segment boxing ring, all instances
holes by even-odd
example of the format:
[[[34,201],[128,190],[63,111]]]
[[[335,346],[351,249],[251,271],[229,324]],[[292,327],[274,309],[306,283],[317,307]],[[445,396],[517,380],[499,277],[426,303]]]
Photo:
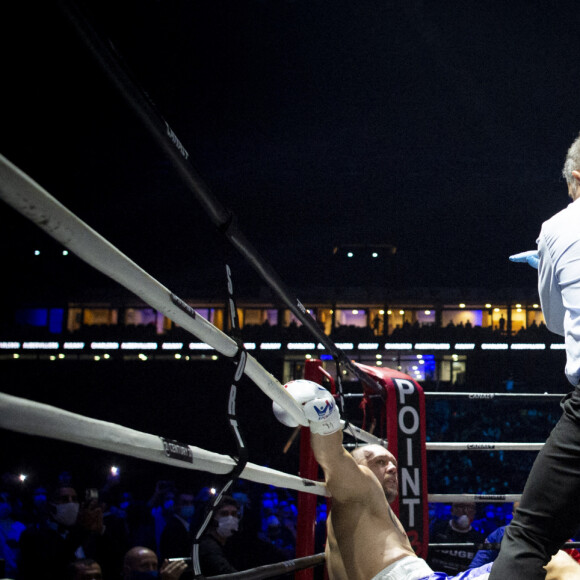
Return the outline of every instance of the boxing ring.
[[[335,359],[361,381],[365,397],[381,395],[385,403],[384,432],[377,436],[351,423],[345,424],[345,433],[364,443],[388,444],[402,467],[402,492],[394,508],[408,531],[413,545],[419,554],[426,558],[428,546],[428,502],[476,501],[501,503],[517,501],[521,495],[428,494],[426,469],[427,453],[443,450],[461,451],[520,450],[538,451],[542,443],[425,443],[425,393],[411,377],[388,369],[355,364],[320,330],[299,300],[292,298],[273,270],[261,261],[233,222],[232,217],[213,197],[189,163],[189,155],[172,129],[156,112],[144,93],[135,86],[114,55],[75,6],[64,3],[69,17],[105,71],[164,151],[189,189],[193,192],[213,222],[259,273],[286,305]],[[145,302],[222,355],[233,360],[242,352],[246,363],[237,367],[268,397],[279,405],[302,427],[308,425],[299,406],[275,377],[271,374],[235,340],[218,329],[197,313],[182,299],[149,274],[76,216],[26,174],[0,154],[0,198],[88,264],[126,288]],[[0,393],[0,427],[20,433],[60,440],[184,469],[227,475],[239,466],[234,458],[112,423],[89,418],[47,405]],[[296,578],[312,578],[311,572],[299,570],[323,563],[324,555],[312,555],[314,544],[314,526],[317,497],[329,497],[326,486],[318,480],[318,468],[309,446],[309,430],[302,428],[300,445],[300,477],[246,462],[238,476],[253,482],[298,490],[298,529],[297,558],[289,562],[214,578],[264,578],[297,570]],[[304,378],[318,382],[329,381],[337,398],[343,398],[342,389],[322,367],[319,361],[307,361]]]
[[[197,314],[182,300],[156,280],[61,204],[40,186],[6,159],[0,155],[0,197],[89,264],[130,290],[226,357],[234,358],[239,348],[235,341]],[[376,436],[350,423],[345,432],[362,442],[383,444],[389,441],[391,451],[398,459],[403,471],[400,501],[403,506],[422,508],[413,510],[414,520],[401,514],[400,505],[393,506],[409,532],[415,549],[425,558],[428,540],[427,502],[471,501],[500,503],[518,501],[521,494],[427,494],[426,451],[538,451],[543,443],[499,443],[481,442],[461,443],[425,442],[425,393],[411,377],[393,370],[356,364],[360,371],[367,373],[386,390],[387,415],[385,436]],[[186,444],[110,423],[85,417],[47,405],[0,393],[0,427],[21,433],[61,440],[181,468],[226,475],[236,467],[235,459]],[[312,558],[313,537],[307,531],[313,529],[317,496],[329,497],[325,485],[317,480],[318,468],[310,450],[308,429],[302,429],[300,477],[288,474],[250,463],[245,465],[239,477],[255,482],[299,491],[299,532],[307,539],[296,547],[307,552],[285,566],[285,571],[321,563],[322,554]],[[276,379],[248,353],[244,372],[268,397],[279,404],[302,426],[306,426],[301,410]],[[308,360],[305,367],[305,378],[319,382],[330,379],[332,390],[336,392],[334,380],[322,367],[321,361]],[[448,396],[482,400],[490,400],[503,394],[454,393],[430,393],[426,396]],[[281,573],[276,569],[248,571],[248,578],[268,577],[260,574]],[[363,384],[365,397],[376,396],[376,390]],[[297,572],[298,577],[307,578],[307,572]],[[562,395],[530,395],[544,398]]]

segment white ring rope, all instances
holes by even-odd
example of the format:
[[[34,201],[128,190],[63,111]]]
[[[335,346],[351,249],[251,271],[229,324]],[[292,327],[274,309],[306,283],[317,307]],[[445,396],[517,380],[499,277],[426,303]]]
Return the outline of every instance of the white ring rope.
[[[171,301],[171,292],[65,207],[28,176],[0,154],[0,198],[26,217],[86,262],[140,297],[148,304],[227,357],[234,357],[239,347],[233,340],[191,309],[191,315],[180,309]],[[252,357],[248,355],[244,373],[268,396],[282,407],[299,424],[306,426],[307,422],[299,406],[276,379],[269,373]]]
[[[496,503],[512,503],[521,500],[521,494],[428,494],[428,501],[435,503],[473,502]]]
[[[544,443],[528,443],[510,442],[506,443],[492,442],[426,442],[425,446],[427,451],[539,451],[544,445]],[[376,443],[387,447],[387,441],[383,439],[377,439]],[[356,445],[352,443],[344,443],[345,448],[354,448]],[[370,443],[376,442],[360,437],[364,440]]]
[[[426,450],[431,451],[453,450],[470,451],[492,451],[496,450],[503,451],[539,451],[544,445],[544,443],[507,443],[485,442],[426,442]]]
[[[177,467],[219,474],[227,474],[237,465],[233,458],[192,446],[187,446],[191,453],[191,462],[167,456],[162,440],[157,436],[107,422],[86,417],[48,405],[0,393],[0,427],[30,435],[41,436],[100,449]],[[330,496],[323,483],[305,479],[248,462],[240,477],[254,482],[283,487],[322,496]]]
[[[429,391],[423,391],[426,398],[466,398],[474,400],[492,400],[496,398],[556,398],[560,399],[564,397],[565,393],[497,393],[475,392],[451,392]],[[362,393],[346,393],[343,398],[362,398],[366,395]],[[378,397],[381,395],[369,395],[370,398]]]
[[[215,349],[226,356],[233,357],[239,347],[233,340],[199,315],[189,315],[176,306],[171,299],[171,292],[60,203],[38,184],[3,156],[0,154],[0,197],[6,202],[86,262],[133,292],[150,305]],[[252,356],[248,355],[245,372],[267,396],[276,402],[300,424],[306,426],[307,422],[299,406],[275,378],[262,367]]]
[[[466,398],[476,400],[492,400],[495,398],[556,398],[560,399],[565,396],[565,394],[555,393],[495,393],[470,392],[447,392],[431,391],[424,393],[426,397],[433,398]]]
[[[0,154],[0,198],[34,223],[90,265],[142,298],[145,302],[224,355],[232,358],[236,353],[239,347],[233,340],[190,308],[187,313],[175,305],[171,298],[171,292],[70,211],[21,170]],[[301,408],[282,386],[277,379],[262,367],[255,358],[248,354],[244,372],[268,397],[280,405],[299,425],[308,426]],[[370,434],[363,438],[364,431],[357,428],[354,435],[366,441],[376,442],[376,438]]]

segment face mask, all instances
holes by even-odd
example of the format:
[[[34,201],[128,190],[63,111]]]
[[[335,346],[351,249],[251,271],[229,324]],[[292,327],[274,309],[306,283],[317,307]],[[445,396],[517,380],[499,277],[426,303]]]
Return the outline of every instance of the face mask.
[[[131,580],[150,580],[154,579],[159,578],[159,571],[133,571],[131,575]]]
[[[238,531],[239,518],[232,516],[223,517],[217,518],[218,526],[216,531],[219,536],[223,538],[228,538],[232,535],[234,531]]]
[[[2,502],[1,504],[0,502],[0,519],[6,519],[11,515],[12,511],[12,509],[10,503],[6,502]]]
[[[53,519],[58,523],[66,527],[70,527],[74,525],[77,519],[79,508],[79,504],[75,502],[71,502],[63,504],[59,504],[55,506],[57,512],[53,515]]]
[[[166,512],[170,512],[170,513],[174,512],[174,500],[170,499],[172,500],[166,500],[163,504],[163,510]]]
[[[469,517],[468,516],[464,514],[455,520],[455,525],[458,529],[463,530],[467,530],[470,526],[471,522]]]
[[[179,513],[182,518],[186,520],[190,520],[193,516],[195,512],[195,507],[193,506],[182,506]]]

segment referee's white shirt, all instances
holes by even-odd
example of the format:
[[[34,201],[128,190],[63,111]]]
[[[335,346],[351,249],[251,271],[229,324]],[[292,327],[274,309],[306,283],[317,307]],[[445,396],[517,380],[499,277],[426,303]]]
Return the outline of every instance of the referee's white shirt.
[[[543,224],[537,242],[540,259],[538,285],[542,309],[548,329],[564,337],[567,357],[565,372],[569,381],[576,386],[580,384],[580,197]]]

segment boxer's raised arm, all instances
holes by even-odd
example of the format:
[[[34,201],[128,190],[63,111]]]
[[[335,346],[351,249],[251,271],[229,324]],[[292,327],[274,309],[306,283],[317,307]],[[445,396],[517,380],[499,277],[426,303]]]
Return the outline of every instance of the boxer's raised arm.
[[[367,487],[366,482],[373,477],[372,473],[368,468],[358,465],[352,457],[344,448],[342,444],[342,434],[339,411],[332,395],[325,389],[316,383],[305,380],[290,381],[285,386],[286,390],[301,405],[310,427],[312,448],[316,459],[323,469],[328,489],[334,498],[339,501],[346,499],[357,499],[364,500]],[[273,407],[276,417],[284,424],[291,427],[296,425],[292,418],[280,407],[274,402]]]
[[[333,498],[339,501],[363,501],[368,498],[369,484],[375,477],[369,469],[356,463],[353,457],[344,448],[342,444],[342,430],[329,435],[322,435],[311,433],[311,443],[314,455],[324,472],[327,486]]]

